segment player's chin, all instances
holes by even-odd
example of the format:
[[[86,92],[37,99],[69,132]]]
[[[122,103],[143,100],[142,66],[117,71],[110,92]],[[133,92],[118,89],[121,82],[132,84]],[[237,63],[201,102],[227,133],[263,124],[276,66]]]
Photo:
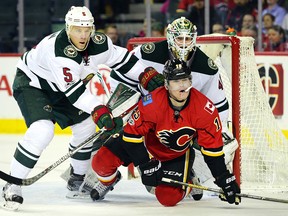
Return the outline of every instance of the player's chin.
[[[183,90],[182,90],[177,93],[177,97],[180,99],[186,99],[188,96],[189,94],[190,93]]]

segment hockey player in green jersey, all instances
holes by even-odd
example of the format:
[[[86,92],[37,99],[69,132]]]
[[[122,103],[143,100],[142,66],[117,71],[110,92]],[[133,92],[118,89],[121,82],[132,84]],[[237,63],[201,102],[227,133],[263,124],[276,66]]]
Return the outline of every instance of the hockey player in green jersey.
[[[138,60],[136,56],[129,53],[127,49],[113,45],[111,40],[104,34],[96,32],[94,28],[94,19],[88,8],[72,6],[65,17],[66,28],[47,36],[33,49],[24,53],[17,65],[17,69],[13,87],[13,95],[17,102],[28,128],[23,138],[18,143],[11,164],[10,172],[12,176],[25,179],[36,164],[42,152],[51,141],[54,135],[55,122],[63,129],[70,126],[72,131],[72,137],[69,144],[69,150],[74,148],[94,133],[97,124],[99,128],[105,127],[107,131],[113,133],[122,127],[122,118],[113,118],[108,109],[93,95],[88,90],[85,85],[98,69],[97,65],[104,64],[116,70],[133,78],[138,71],[144,71],[145,65]],[[92,149],[91,143],[71,157],[72,172],[66,188],[73,192],[78,191],[88,167]],[[17,208],[23,201],[21,187],[8,183],[3,187],[3,196],[6,202],[6,206],[17,204]]]

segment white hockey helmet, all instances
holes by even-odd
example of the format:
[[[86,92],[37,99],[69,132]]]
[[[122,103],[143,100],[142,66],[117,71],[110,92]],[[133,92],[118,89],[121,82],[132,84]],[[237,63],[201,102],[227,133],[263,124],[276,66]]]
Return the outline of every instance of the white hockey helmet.
[[[194,24],[184,17],[182,17],[175,20],[170,24],[167,27],[167,37],[168,47],[172,52],[175,58],[178,58],[184,61],[187,61],[188,56],[190,52],[196,49],[197,28]]]
[[[90,11],[87,7],[83,6],[84,7],[78,6],[72,6],[67,13],[65,17],[66,29],[66,30],[71,26],[90,27],[94,27],[94,19],[91,12]]]

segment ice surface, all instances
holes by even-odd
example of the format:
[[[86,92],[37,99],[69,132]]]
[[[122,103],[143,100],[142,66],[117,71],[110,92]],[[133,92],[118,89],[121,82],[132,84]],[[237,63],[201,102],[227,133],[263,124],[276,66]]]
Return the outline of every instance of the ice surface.
[[[187,198],[174,207],[164,207],[159,204],[154,196],[148,193],[139,180],[128,180],[124,178],[117,184],[115,189],[109,193],[103,201],[99,202],[94,202],[89,199],[77,200],[73,200],[65,198],[66,192],[66,182],[60,178],[60,174],[69,166],[69,159],[32,185],[23,187],[23,191],[24,203],[17,212],[13,212],[0,209],[0,216],[20,215],[27,216],[33,215],[38,216],[93,216],[104,216],[108,215],[115,216],[160,216],[164,215],[183,216],[187,215],[196,216],[251,216],[288,216],[288,204],[279,203],[243,198],[242,202],[239,206],[231,205],[221,201],[217,197],[204,194],[202,201],[196,201]],[[69,136],[63,135],[54,137],[52,142],[43,153],[34,170],[30,173],[29,177],[36,175],[68,152],[68,148]],[[9,173],[10,162],[14,152],[17,142],[21,139],[22,135],[0,135],[0,170]],[[123,176],[127,176],[126,169],[121,169]],[[0,179],[0,184],[1,188],[6,183]]]

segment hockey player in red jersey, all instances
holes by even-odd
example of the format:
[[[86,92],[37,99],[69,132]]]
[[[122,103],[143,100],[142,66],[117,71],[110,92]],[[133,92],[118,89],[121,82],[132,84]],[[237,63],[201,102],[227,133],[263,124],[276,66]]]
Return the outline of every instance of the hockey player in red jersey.
[[[193,139],[197,138],[204,158],[215,180],[215,184],[223,189],[224,195],[220,196],[220,199],[231,203],[239,204],[241,200],[236,194],[241,192],[233,174],[228,171],[224,162],[223,143],[221,134],[222,128],[217,109],[209,99],[201,93],[192,87],[192,82],[191,71],[185,62],[177,60],[168,60],[165,66],[163,73],[165,80],[165,85],[155,90],[151,93],[143,97],[138,104],[138,108],[132,115],[124,129],[123,135],[113,139],[100,149],[93,158],[92,163],[93,170],[96,172],[99,182],[90,193],[92,200],[98,200],[103,199],[107,192],[113,189],[114,185],[120,180],[121,175],[117,168],[122,165],[126,166],[132,161],[135,166],[139,168],[141,175],[142,183],[147,186],[154,186],[157,200],[164,206],[174,206],[179,202],[190,192],[190,188],[184,188],[181,186],[168,184],[161,181],[162,177],[184,182],[191,182],[191,167],[193,164]]]

